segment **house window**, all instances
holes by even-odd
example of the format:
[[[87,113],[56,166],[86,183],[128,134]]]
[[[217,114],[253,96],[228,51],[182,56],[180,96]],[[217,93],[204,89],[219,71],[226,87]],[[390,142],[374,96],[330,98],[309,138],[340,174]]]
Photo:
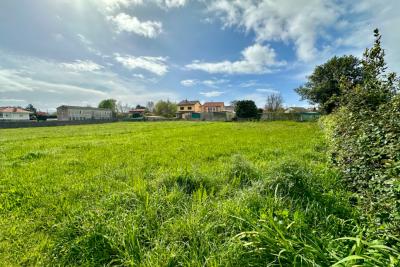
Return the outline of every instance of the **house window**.
[[[184,110],[184,107],[180,107],[180,110]]]
[[[192,110],[192,107],[188,107],[188,110]]]

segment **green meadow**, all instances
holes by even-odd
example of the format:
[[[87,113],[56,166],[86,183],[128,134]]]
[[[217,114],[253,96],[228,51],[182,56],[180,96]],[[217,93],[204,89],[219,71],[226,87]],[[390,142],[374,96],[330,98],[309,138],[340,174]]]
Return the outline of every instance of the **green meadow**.
[[[152,122],[146,123],[117,123],[93,125],[0,130],[0,266],[112,266],[325,266],[346,264],[353,254],[367,256],[380,248],[364,238],[361,242],[357,237],[361,232],[356,209],[350,205],[350,195],[341,184],[338,174],[329,167],[323,134],[318,123],[274,122],[223,123],[219,122]]]

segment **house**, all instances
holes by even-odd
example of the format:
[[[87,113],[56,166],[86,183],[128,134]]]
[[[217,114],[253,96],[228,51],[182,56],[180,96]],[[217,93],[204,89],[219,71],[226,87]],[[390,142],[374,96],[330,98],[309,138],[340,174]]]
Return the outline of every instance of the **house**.
[[[113,113],[111,109],[107,109],[99,108],[88,107],[70,106],[63,105],[57,108],[57,117],[59,121],[82,120],[109,120],[113,119]]]
[[[19,120],[17,121],[25,120],[29,120],[30,118],[30,112],[21,108],[17,107],[0,107],[0,120]]]
[[[146,111],[146,109],[144,108],[137,108],[129,110],[129,114],[136,115],[140,115],[140,117],[144,117],[143,116]]]
[[[235,106],[224,106],[224,111],[230,112],[233,113],[235,112],[234,107]]]
[[[308,110],[306,108],[302,107],[291,107],[287,108],[284,112],[285,113],[292,113],[307,112]]]
[[[203,112],[220,112],[224,111],[224,102],[207,102],[203,104],[202,109]]]
[[[200,102],[196,100],[197,101],[193,101],[183,100],[177,104],[177,116],[178,118],[193,119],[200,119],[200,114],[202,111],[202,106]]]
[[[201,112],[202,110],[202,106],[200,102],[196,100],[197,101],[193,101],[183,100],[177,104],[179,113],[194,112]]]

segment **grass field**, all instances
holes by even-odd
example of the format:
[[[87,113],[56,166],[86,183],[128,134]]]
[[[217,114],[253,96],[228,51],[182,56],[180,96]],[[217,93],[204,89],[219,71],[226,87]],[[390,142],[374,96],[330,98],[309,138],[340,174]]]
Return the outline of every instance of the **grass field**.
[[[91,266],[108,265],[177,266],[254,266],[258,265],[307,266],[315,265],[328,266],[351,254],[355,241],[337,238],[356,235],[360,232],[355,221],[357,214],[348,203],[348,195],[338,182],[338,175],[327,166],[323,136],[317,123],[274,122],[268,123],[231,123],[167,122],[163,123],[120,123],[99,125],[0,130],[0,265],[82,265]]]

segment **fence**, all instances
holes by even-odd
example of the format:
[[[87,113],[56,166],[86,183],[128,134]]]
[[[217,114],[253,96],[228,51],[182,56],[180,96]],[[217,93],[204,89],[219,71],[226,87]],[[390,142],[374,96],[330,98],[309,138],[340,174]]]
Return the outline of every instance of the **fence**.
[[[116,120],[84,120],[80,121],[38,121],[40,122],[34,121],[0,121],[0,129],[11,128],[19,128],[38,127],[44,127],[59,126],[76,125],[95,124],[110,123],[118,121]]]
[[[272,113],[263,113],[261,116],[261,120],[266,121],[288,120],[291,121],[314,121],[318,120],[321,115],[320,113],[316,112],[309,112],[289,113],[274,113],[270,112]]]

